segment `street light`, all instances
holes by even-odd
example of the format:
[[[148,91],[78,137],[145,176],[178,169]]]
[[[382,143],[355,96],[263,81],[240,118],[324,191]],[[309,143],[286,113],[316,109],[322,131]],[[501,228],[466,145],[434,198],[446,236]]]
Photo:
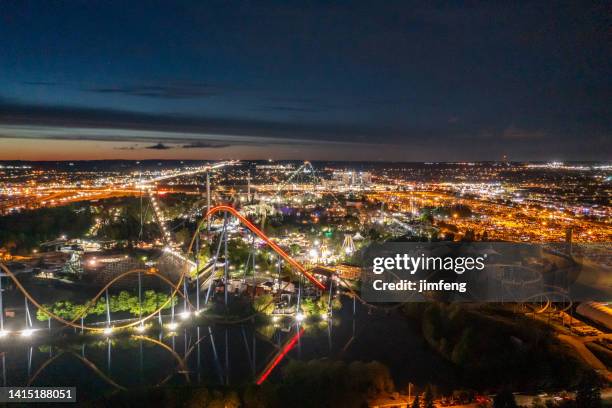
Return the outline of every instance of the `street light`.
[[[31,337],[34,331],[35,330],[29,329],[25,329],[21,332],[21,336],[24,337]]]
[[[309,256],[314,260],[316,260],[318,257],[318,253],[317,249],[313,248],[309,251]]]

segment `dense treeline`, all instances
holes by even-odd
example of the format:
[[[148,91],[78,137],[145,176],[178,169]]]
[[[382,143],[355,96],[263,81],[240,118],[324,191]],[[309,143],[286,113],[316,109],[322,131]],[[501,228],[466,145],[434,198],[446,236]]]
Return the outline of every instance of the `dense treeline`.
[[[69,238],[83,238],[91,231],[96,219],[100,221],[93,237],[98,239],[114,241],[121,245],[133,246],[137,241],[146,240],[150,241],[160,237],[161,231],[159,225],[154,221],[153,212],[147,198],[122,197],[104,200],[94,205],[90,204],[79,203],[62,206],[23,211],[0,217],[0,248],[5,248],[14,254],[26,254],[44,242],[52,240],[64,235]],[[186,213],[186,204],[179,201],[175,198],[169,203],[162,202],[163,211],[172,215]],[[176,230],[176,239],[181,243],[188,242],[192,232],[189,228],[181,227]]]
[[[121,312],[126,312],[136,316],[150,314],[156,310],[168,300],[169,295],[165,293],[159,293],[152,290],[148,290],[143,293],[141,305],[138,296],[122,290],[118,295],[109,295],[109,308],[112,313]],[[81,315],[88,305],[86,304],[76,304],[70,301],[58,301],[52,304],[48,304],[42,305],[48,310],[64,319],[71,320]],[[105,297],[100,297],[95,304],[88,308],[83,317],[85,318],[92,315],[100,316],[106,314],[106,301]],[[41,321],[46,321],[50,318],[45,312],[40,309],[37,312],[37,319]],[[167,302],[166,309],[171,307],[171,303]],[[175,305],[177,300],[173,298]]]
[[[62,235],[73,237],[83,236],[92,225],[92,212],[89,206],[68,205],[67,206],[30,210],[0,217],[0,248],[5,248],[16,254],[24,254],[39,246],[43,242],[55,239]]]

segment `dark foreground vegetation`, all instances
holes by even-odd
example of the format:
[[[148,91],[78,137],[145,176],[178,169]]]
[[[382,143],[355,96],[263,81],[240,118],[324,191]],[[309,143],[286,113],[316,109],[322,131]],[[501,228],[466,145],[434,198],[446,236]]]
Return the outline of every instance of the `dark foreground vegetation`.
[[[504,386],[523,391],[535,391],[545,389],[571,389],[577,385],[589,370],[566,345],[562,344],[554,335],[553,331],[545,324],[516,313],[504,306],[498,305],[455,304],[449,305],[441,303],[414,303],[405,305],[403,310],[406,315],[420,323],[423,335],[429,345],[445,358],[456,366],[467,386],[477,389],[494,389]]]
[[[214,388],[198,387],[168,387],[152,389],[132,390],[120,393],[89,403],[93,407],[162,406],[166,408],[181,407],[198,407],[221,408],[244,407],[256,408],[295,407],[364,407],[368,398],[384,393],[393,391],[394,387],[390,374],[385,366],[376,362],[365,363],[361,362],[348,363],[328,360],[313,360],[308,362],[291,361],[282,371],[282,379],[276,383],[266,382],[262,386],[250,385],[232,388],[218,387]]]

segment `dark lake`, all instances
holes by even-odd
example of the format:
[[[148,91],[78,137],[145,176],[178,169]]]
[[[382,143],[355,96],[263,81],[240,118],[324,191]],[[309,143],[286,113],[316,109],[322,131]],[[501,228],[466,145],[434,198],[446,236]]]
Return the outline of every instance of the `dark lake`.
[[[422,338],[418,327],[395,311],[370,310],[358,304],[354,315],[352,301],[346,298],[340,311],[336,311],[332,319],[324,321],[317,317],[298,323],[289,317],[273,322],[271,318],[263,322],[253,322],[237,325],[208,324],[205,319],[181,321],[174,333],[151,326],[140,338],[125,332],[106,337],[102,334],[81,336],[65,328],[65,341],[53,336],[53,342],[41,322],[34,322],[40,329],[32,337],[8,336],[0,340],[3,385],[18,386],[76,386],[79,402],[120,389],[177,384],[236,385],[260,381],[276,381],[281,378],[283,366],[295,359],[306,361],[319,358],[341,359],[345,361],[378,361],[388,366],[398,387],[405,387],[409,381],[417,384],[432,383],[441,385],[455,383],[448,365],[429,348]]]

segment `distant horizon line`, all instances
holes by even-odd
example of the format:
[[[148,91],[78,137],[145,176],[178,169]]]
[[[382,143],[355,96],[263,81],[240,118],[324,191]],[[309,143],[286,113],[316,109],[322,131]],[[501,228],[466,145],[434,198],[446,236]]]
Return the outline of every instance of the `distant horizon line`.
[[[580,159],[568,160],[551,159],[545,160],[459,160],[447,161],[443,160],[411,161],[387,160],[352,160],[340,159],[336,160],[298,159],[237,159],[231,158],[209,159],[185,159],[175,158],[171,159],[163,158],[148,158],[146,159],[91,159],[43,160],[7,159],[0,159],[0,163],[13,163],[17,162],[32,163],[54,163],[105,162],[207,162],[211,162],[234,160],[241,162],[265,162],[269,163],[280,162],[319,162],[372,163],[394,163],[417,164],[459,164],[482,163],[506,163],[510,164],[533,163],[605,163],[612,162],[612,160],[578,160]]]

